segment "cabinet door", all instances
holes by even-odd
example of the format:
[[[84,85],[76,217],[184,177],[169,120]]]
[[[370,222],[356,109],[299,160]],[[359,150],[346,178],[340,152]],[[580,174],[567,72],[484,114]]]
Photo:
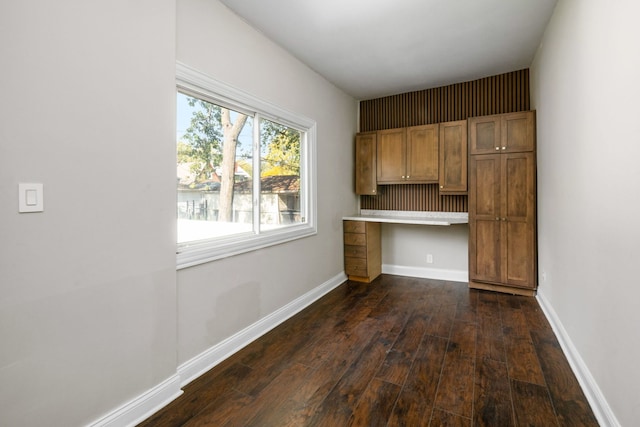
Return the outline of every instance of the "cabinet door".
[[[406,181],[416,183],[434,183],[438,182],[439,150],[439,145],[438,124],[418,126],[407,128],[407,138]]]
[[[355,190],[357,195],[375,195],[377,190],[376,173],[376,157],[377,145],[376,132],[359,133],[356,136],[355,149]]]
[[[500,115],[495,115],[491,116],[473,117],[468,119],[469,131],[469,151],[470,155],[485,154],[492,154],[500,151],[501,133],[502,128]]]
[[[502,239],[504,247],[505,256],[504,282],[513,286],[535,289],[536,285],[536,211],[535,196],[536,192],[535,183],[535,154],[531,152],[511,153],[502,155],[501,169],[503,194],[502,199],[502,212],[505,219]]]
[[[484,282],[500,283],[502,279],[503,252],[501,248],[501,230],[502,224],[500,191],[501,181],[501,157],[498,153],[493,155],[471,156],[469,166],[469,279]]]
[[[535,111],[526,111],[524,112],[511,113],[502,115],[501,128],[501,138],[500,151],[508,153],[515,152],[520,152],[533,151],[535,143]]]
[[[404,182],[406,177],[406,167],[405,163],[406,155],[406,128],[400,129],[393,129],[378,131],[377,134],[377,182],[389,184]]]
[[[467,190],[467,120],[460,121],[441,123],[439,126],[439,147],[440,151],[439,176],[440,194],[466,194]]]

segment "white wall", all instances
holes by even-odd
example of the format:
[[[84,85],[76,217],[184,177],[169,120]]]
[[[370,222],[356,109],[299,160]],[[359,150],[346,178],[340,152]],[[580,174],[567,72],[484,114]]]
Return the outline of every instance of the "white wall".
[[[342,216],[356,212],[357,200],[353,190],[353,138],[356,127],[356,102],[238,18],[216,0],[180,0],[177,4],[177,60],[219,80],[287,110],[312,118],[317,122],[318,235],[304,239],[178,271],[178,357],[180,363],[185,363],[229,337],[339,274],[343,271]]]
[[[610,2],[591,0],[561,0],[557,6],[531,69],[533,106],[537,111],[538,147],[538,211],[540,295],[550,304],[615,416],[623,426],[637,425],[640,415],[640,322],[638,274],[637,265],[640,258],[640,165],[640,138],[637,127],[640,110],[640,51],[638,47],[640,4],[634,0]]]
[[[2,62],[0,85],[0,343],[0,426],[70,426],[86,424],[175,374],[176,361],[175,222],[175,2],[171,0],[113,0],[94,3],[80,0],[0,2],[0,55]],[[40,182],[44,184],[44,213],[18,214],[18,182]]]
[[[382,224],[382,254],[383,272],[419,277],[458,281],[468,281],[468,225],[463,224],[448,226],[432,226],[397,224]],[[434,263],[427,263],[427,254],[432,254]]]

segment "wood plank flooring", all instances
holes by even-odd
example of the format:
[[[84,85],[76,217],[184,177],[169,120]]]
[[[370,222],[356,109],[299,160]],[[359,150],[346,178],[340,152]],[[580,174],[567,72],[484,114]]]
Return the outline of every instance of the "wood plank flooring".
[[[534,298],[508,295],[468,289],[467,284],[383,275],[370,284],[346,282],[308,308],[246,347],[185,387],[183,395],[140,425],[142,427],[201,426],[593,426],[598,424],[545,317]]]

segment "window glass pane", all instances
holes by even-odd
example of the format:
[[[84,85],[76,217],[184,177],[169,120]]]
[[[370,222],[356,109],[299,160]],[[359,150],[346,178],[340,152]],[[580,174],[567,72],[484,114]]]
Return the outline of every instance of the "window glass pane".
[[[261,191],[260,202],[260,229],[265,230],[284,227],[288,225],[304,222],[301,212],[300,173],[300,160],[302,131],[268,120],[262,119],[260,123],[260,163],[261,167],[260,178]]]
[[[253,231],[252,186],[252,160],[253,118],[244,114],[181,93],[177,93],[177,196],[178,243],[214,238]]]

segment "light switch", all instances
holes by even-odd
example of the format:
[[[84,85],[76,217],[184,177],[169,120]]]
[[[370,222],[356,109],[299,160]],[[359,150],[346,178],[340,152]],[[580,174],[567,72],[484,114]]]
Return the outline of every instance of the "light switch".
[[[37,191],[33,189],[27,189],[26,192],[26,205],[29,206],[36,206],[37,204],[38,199],[37,195]]]
[[[43,212],[43,184],[39,183],[19,183],[19,213],[34,212]]]

